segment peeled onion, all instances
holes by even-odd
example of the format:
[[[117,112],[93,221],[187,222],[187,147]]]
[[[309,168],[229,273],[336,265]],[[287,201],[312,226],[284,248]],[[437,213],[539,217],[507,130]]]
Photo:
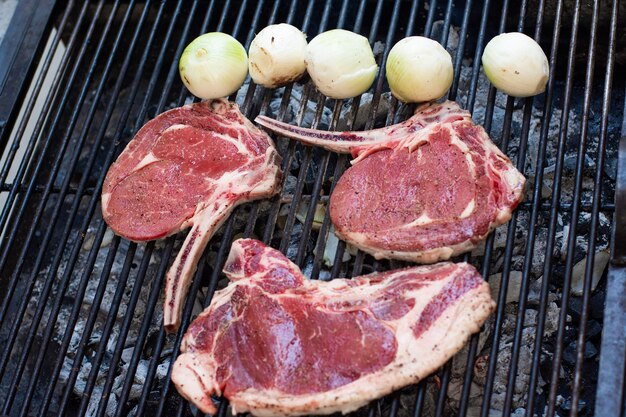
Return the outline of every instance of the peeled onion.
[[[421,36],[412,36],[401,40],[393,46],[388,55],[386,66],[386,77],[393,95],[398,99],[404,102],[423,102],[438,99],[447,93],[453,81],[453,69],[451,56],[438,42]]]
[[[213,99],[228,96],[241,87],[247,75],[248,69],[248,61],[245,49],[236,39],[227,34],[219,32],[212,32],[200,36],[191,42],[185,49],[179,61],[179,72],[184,85],[196,96],[203,99]]]
[[[371,48],[367,38],[352,32],[340,29],[335,29],[319,34],[308,44],[306,62],[308,72],[319,91],[330,98],[341,99],[355,97],[367,91],[374,81],[378,68]]]
[[[249,50],[249,69],[251,77],[255,83],[271,88],[279,87],[299,79],[306,70],[305,62],[307,45],[306,36],[298,29],[291,25],[283,23],[269,26],[260,31],[251,43]]]
[[[539,94],[544,91],[549,77],[549,66],[547,57],[541,47],[530,37],[522,33],[514,32],[499,35],[495,37],[486,45],[482,57],[483,68],[487,77],[494,86],[507,94],[517,97],[527,97]]]

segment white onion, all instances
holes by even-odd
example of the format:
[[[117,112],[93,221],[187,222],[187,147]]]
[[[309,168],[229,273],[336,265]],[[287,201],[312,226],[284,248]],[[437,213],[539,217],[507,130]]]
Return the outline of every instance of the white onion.
[[[369,89],[375,79],[378,68],[371,48],[367,38],[352,32],[340,29],[335,29],[319,34],[308,44],[306,63],[308,72],[319,91],[330,98],[341,99],[354,97],[361,94]]]
[[[482,56],[483,69],[487,77],[496,88],[512,96],[519,97],[528,97],[544,92],[549,76],[549,66],[547,58],[541,47],[533,39],[522,33],[513,32],[499,35],[493,38],[486,46]]]
[[[249,69],[251,77],[255,83],[271,88],[279,87],[299,79],[306,70],[305,60],[307,44],[305,35],[298,29],[291,25],[283,23],[269,26],[260,31],[251,43],[249,50]]]
[[[450,54],[436,41],[420,36],[414,36],[405,38],[396,43],[390,51],[386,62],[386,77],[393,95],[403,102],[423,102],[437,99],[443,96],[450,88],[453,78],[453,68]]]
[[[236,39],[229,35],[219,32],[212,32],[200,36],[191,42],[185,49],[179,61],[179,72],[182,80],[186,87],[196,96],[203,99],[213,99],[227,96],[235,92],[243,83],[247,75],[248,67],[248,61],[245,49]]]

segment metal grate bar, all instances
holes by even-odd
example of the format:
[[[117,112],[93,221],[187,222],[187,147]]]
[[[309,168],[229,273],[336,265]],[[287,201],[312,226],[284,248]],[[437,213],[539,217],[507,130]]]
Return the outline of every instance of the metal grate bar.
[[[561,192],[561,179],[566,139],[566,134],[569,118],[570,103],[573,84],[573,77],[578,28],[578,18],[574,16],[574,23],[570,40],[570,50],[568,57],[567,73],[561,124],[562,128],[559,135],[557,156],[555,169],[556,173],[553,183],[552,203],[550,221],[548,229],[548,238],[546,248],[546,257],[542,276],[549,277],[552,271],[552,257],[547,255],[553,253],[556,233],[558,203]],[[539,305],[540,305],[534,350],[528,393],[529,397],[537,388],[541,347],[543,340],[543,333],[545,325],[545,317],[547,310],[549,280],[544,278],[541,288]],[[561,20],[563,3],[558,3],[556,28],[553,39],[552,54],[556,57]],[[529,401],[526,414],[529,417],[533,415],[535,405],[535,401]],[[551,66],[551,72],[555,67]]]
[[[585,83],[585,91],[583,101],[582,121],[576,169],[574,195],[573,199],[576,203],[581,197],[583,163],[587,138],[588,126],[591,103],[591,92],[593,85],[593,77],[595,62],[595,50],[598,19],[598,3],[594,4],[592,26],[590,33],[590,38]],[[564,348],[564,335],[568,308],[562,308],[560,313],[556,347],[553,359],[553,367],[550,386],[547,416],[551,417],[555,415],[557,390],[558,386],[560,365]],[[569,301],[572,273],[574,262],[574,251],[572,246],[568,248],[562,298],[562,306],[569,307]],[[571,233],[568,244],[575,245],[574,239],[578,222],[579,209],[577,205],[572,205],[572,214]],[[572,413],[576,413],[576,408],[572,408]]]
[[[321,160],[318,164],[319,167],[315,180],[312,192],[312,198],[309,205],[303,225],[304,230],[298,246],[295,263],[301,267],[304,265],[306,250],[316,211],[322,185],[327,170],[330,157],[328,152],[323,155]],[[335,100],[332,119],[331,120],[330,128],[335,128],[338,122],[341,108],[341,101]],[[318,111],[314,124],[317,125],[321,116],[321,111]],[[324,99],[322,98],[318,109],[323,109]],[[291,204],[295,207],[297,204]]]
[[[532,105],[532,101],[526,100],[524,110],[524,118],[521,138],[523,144],[528,140],[528,126],[530,119],[530,109]],[[466,367],[466,376],[472,373],[475,356],[473,348],[478,341],[476,336],[474,336],[470,348],[470,355]],[[507,113],[501,148],[506,152],[508,145],[508,135],[510,127],[511,118]],[[482,271],[483,276],[487,277],[489,272],[488,265],[493,247],[491,244],[488,244],[485,259],[483,263],[485,269]],[[518,27],[518,31],[522,30],[524,25],[526,6],[526,2],[522,2],[520,9]],[[503,8],[499,31],[503,33],[506,23],[506,8]],[[512,369],[516,369],[519,352],[513,351],[510,365]],[[508,272],[508,268],[505,267],[502,274],[501,287],[505,291],[508,284],[507,278],[503,277]],[[464,382],[464,395],[462,399],[469,395],[469,391],[471,380],[466,378]],[[510,97],[507,101],[507,112],[512,110],[512,100]],[[506,405],[508,401],[509,389],[507,389],[507,396],[505,399],[505,407],[503,415],[507,413]],[[490,94],[490,99],[495,97],[495,91],[491,87]],[[539,11],[539,16],[543,14],[543,8],[540,4]],[[536,28],[540,29],[540,22],[541,18],[539,17]],[[519,169],[519,160],[525,159],[524,156],[520,156],[517,164]],[[491,127],[491,122],[485,122],[486,126]],[[500,303],[498,308],[502,308],[504,303]],[[525,156],[525,151],[521,151],[520,154]],[[521,288],[520,293],[525,293],[525,290]],[[516,218],[514,218],[511,223],[515,224]],[[533,229],[528,233],[533,236]],[[524,306],[520,306],[520,310],[524,310]],[[516,372],[510,370],[509,375]],[[483,414],[487,411],[483,408],[482,412]],[[529,244],[525,249],[529,251]],[[488,243],[492,242],[490,237]],[[492,117],[491,110],[489,116]],[[492,106],[488,107],[492,110]],[[502,302],[501,298],[498,302]]]
[[[474,376],[474,365],[478,349],[479,335],[475,334],[471,338],[469,346],[465,368],[465,374],[463,378],[463,384],[459,406],[459,416],[463,417],[467,414],[470,392]],[[487,279],[489,275],[491,259],[493,253],[494,235],[490,234],[486,241],[484,255],[482,262],[481,275]],[[510,114],[511,108],[507,105],[507,113],[505,117],[502,142],[500,146],[501,150],[506,153],[508,145],[510,123],[511,119]],[[505,26],[508,14],[508,0],[502,6],[502,10],[500,24],[500,33],[504,31]],[[493,115],[493,111],[486,111],[485,116],[484,125],[487,132],[490,133]],[[495,89],[491,87],[489,93],[487,109],[492,109],[495,105]],[[525,3],[524,1],[521,7],[524,7]],[[467,255],[465,261],[469,260]]]
[[[526,301],[529,288],[529,281],[531,265],[531,261],[534,248],[536,234],[535,229],[539,211],[539,205],[532,206],[529,235],[529,241],[526,245],[524,269],[518,304],[519,306],[516,321],[516,327],[511,356],[511,362],[509,370],[509,383],[514,384],[511,386],[507,386],[503,415],[511,412],[512,404],[513,392],[520,353],[522,332],[527,304]],[[535,174],[535,186],[533,192],[534,201],[539,201],[543,177],[543,162],[545,159],[547,143],[547,128],[542,130],[541,143],[539,147],[537,159],[538,162]],[[524,117],[525,123],[530,117],[530,109],[532,105],[533,99],[526,99],[526,106]],[[542,13],[539,13],[535,34],[535,39],[539,42],[542,17]],[[544,114],[544,126],[548,125],[550,117],[549,109],[550,105],[546,104]],[[546,99],[546,103],[550,103],[553,85],[550,81]],[[523,27],[523,20],[520,21],[518,30]],[[550,58],[555,61],[555,55]],[[527,138],[528,132],[526,132],[525,138]],[[543,11],[543,2],[541,6]]]
[[[154,242],[149,242],[144,250],[140,267],[137,273],[130,300],[127,306],[127,313],[129,310],[132,314],[126,314],[124,321],[120,328],[120,332],[114,352],[110,362],[109,369],[115,369],[118,365],[121,358],[124,343],[128,333],[133,316],[132,312],[135,310],[143,284],[146,273],[154,247]],[[107,407],[113,382],[115,375],[113,372],[108,372],[102,394],[98,404],[98,408],[96,412],[96,416],[102,417]],[[156,287],[156,281],[152,284]]]
[[[27,339],[26,344],[26,349],[24,349],[18,363],[18,373],[21,373],[25,365],[30,349],[34,340],[34,335],[40,320],[40,316],[31,323],[31,333]],[[62,297],[59,295],[54,303],[44,338],[47,344],[54,329],[55,321],[51,319],[58,316],[61,307]],[[38,269],[45,249],[49,242],[53,228],[51,226],[43,240],[43,249],[39,251],[40,256],[37,259],[35,269]],[[44,346],[40,351],[31,380],[35,379],[44,360],[44,355],[46,350]],[[63,197],[58,199],[52,217],[52,224],[55,224],[60,210],[60,204],[63,200]],[[61,284],[61,289],[57,292],[63,295],[70,279],[70,274],[66,273]],[[56,271],[61,260],[61,251],[58,249],[54,268],[53,266],[52,271]],[[65,228],[63,241],[66,241],[71,229],[71,224],[67,223]],[[75,198],[72,213],[72,218],[78,210],[79,198]],[[124,17],[123,26],[128,22],[132,5],[127,10]],[[99,96],[103,88],[105,77],[103,77],[99,86],[96,96]],[[86,125],[81,135],[81,143],[85,138],[88,125]],[[69,175],[65,180],[62,188],[65,190],[69,184]],[[45,290],[40,299],[44,299],[48,297],[49,292]],[[75,153],[73,159],[72,166],[74,166],[79,155]],[[111,64],[113,55],[111,55],[105,73],[108,71]],[[119,44],[120,38],[122,31],[120,30],[115,44]],[[90,116],[92,116],[95,109],[95,104],[91,107]],[[112,21],[115,10],[114,8],[108,21]],[[95,254],[90,254],[90,258],[95,262]],[[25,403],[26,407],[23,411],[25,414],[28,402],[28,398]],[[34,384],[29,384],[29,389],[32,390]],[[78,251],[76,251],[75,257],[78,257]],[[47,282],[52,282],[51,276]],[[31,394],[26,397],[31,399]],[[104,42],[104,36],[100,42]],[[43,306],[41,310],[43,313]],[[17,388],[15,384],[13,387]]]
[[[211,282],[207,298],[204,304],[205,306],[209,304],[219,276],[219,273],[224,262],[227,252],[227,247],[224,245],[220,247],[215,268],[211,277]],[[235,212],[226,223],[223,239],[225,241],[230,241],[232,238],[232,230],[233,220],[237,214]],[[175,345],[175,353],[177,350],[183,335],[182,326],[178,333]],[[303,96],[302,103],[306,103],[310,89],[308,89]],[[159,405],[159,413],[161,413],[163,401],[161,401]],[[168,378],[165,389],[167,390],[170,384],[169,378]],[[311,12],[312,10],[309,6],[307,13]],[[289,155],[293,158],[293,153],[289,151]],[[189,319],[187,315],[184,320],[188,321]],[[299,117],[304,117],[302,111]],[[305,104],[301,108],[302,109],[306,108]],[[285,112],[286,107],[281,111]],[[286,105],[286,101],[282,102]],[[288,160],[292,158],[284,158]],[[196,291],[192,290],[192,294]],[[309,20],[306,17],[305,21]]]
[[[183,334],[182,330],[190,320],[191,306],[194,304],[187,299],[188,303],[183,314],[182,325],[177,335],[177,338],[175,343],[174,354],[178,351],[178,348],[182,339]],[[168,378],[165,386],[163,390],[164,392],[159,403],[159,407],[157,411],[157,415],[161,415],[164,409],[168,391],[170,386],[169,375],[171,371],[171,365],[168,371]],[[233,222],[239,207],[226,223],[223,240],[230,241],[232,233],[232,226]],[[191,288],[189,298],[192,299],[191,293],[192,295],[198,292],[200,280],[200,274],[197,273]],[[252,94],[247,94],[243,108],[249,110],[250,108],[250,101],[252,97]],[[225,260],[225,254],[220,253],[224,259],[220,261],[218,256],[218,264],[221,265]],[[214,271],[215,280],[212,275],[211,282],[215,282],[217,285],[217,276]],[[159,335],[159,341],[164,335],[162,330]],[[214,289],[208,292],[212,296]],[[162,346],[160,342],[158,346]]]
[[[481,411],[481,417],[488,417],[489,409],[497,363],[499,342],[500,342],[500,331],[505,308],[500,307],[505,299],[507,291],[510,262],[510,256],[511,250],[507,250],[501,278],[501,283],[498,298],[498,307],[495,314],[495,320],[493,334],[492,348],[489,355],[489,360],[488,369]],[[513,248],[512,239],[514,235],[516,215],[515,213],[507,228],[507,238],[506,249]],[[511,124],[511,117],[509,116],[504,121],[503,137],[506,142],[510,132]],[[507,115],[511,115],[511,109],[507,104]]]
[[[142,262],[145,262],[146,267],[139,270],[135,279],[136,281],[129,307],[131,319],[141,288],[140,284],[144,279],[146,274],[147,262],[149,262],[151,255],[151,250],[144,252],[144,257]],[[121,352],[130,326],[130,320],[121,325],[120,330],[120,334],[112,362],[114,364],[118,362],[121,356]],[[183,30],[183,34],[178,45],[177,55],[179,56],[190,28],[191,19],[194,14],[196,3],[192,7]],[[174,79],[172,75],[174,67],[172,67],[169,72],[160,101],[157,112],[161,112],[165,98],[169,92]],[[157,70],[150,81],[149,91],[144,100],[147,104],[156,85],[156,79],[158,75]],[[108,398],[111,389],[112,379],[108,379],[102,394],[103,398]],[[157,68],[162,65],[167,43],[163,45],[158,61]],[[171,38],[176,20],[172,19],[168,29],[167,39]],[[106,400],[103,405],[101,401],[98,412],[101,416],[104,412],[104,406],[106,406]],[[136,124],[139,124],[145,116],[145,110],[141,112]],[[171,252],[173,241],[169,239],[166,252]],[[180,15],[181,4],[179,3],[174,14],[176,16]],[[100,187],[104,178],[105,170],[103,170],[99,183]],[[153,282],[153,286],[157,282],[162,282],[162,277],[158,280]],[[84,409],[87,404],[83,401],[82,405]],[[145,109],[148,107],[144,104],[141,109]],[[116,314],[115,312],[110,318],[115,318]],[[95,363],[99,364],[102,358]],[[100,366],[92,368],[97,370]]]
[[[11,350],[15,337],[17,331],[22,320],[23,314],[29,300],[26,296],[22,301],[20,308],[20,313],[14,322],[11,330],[9,339],[8,346],[3,353],[2,359],[0,359],[0,374],[3,373],[10,355]],[[1,259],[0,264],[3,266],[6,261],[9,252],[9,248],[14,240],[18,222],[15,221],[13,230],[11,233]],[[0,314],[0,321],[4,321],[5,315],[7,311],[9,301],[12,297],[12,291],[11,289],[6,295],[2,310]],[[11,281],[11,288],[14,289],[17,283],[19,275],[18,276],[19,266],[13,275]],[[94,19],[91,24],[88,39],[95,26],[96,19]],[[22,251],[21,262],[23,263],[27,247],[25,245]],[[26,207],[27,199],[25,199],[20,211],[22,214],[25,207]],[[78,65],[81,61],[79,60],[73,70],[74,75],[77,71]],[[84,52],[86,48],[83,46],[80,52]],[[49,282],[49,288],[52,285],[52,281]],[[30,185],[34,184],[34,178]],[[18,215],[18,221],[22,216]],[[41,158],[40,163],[44,160]],[[40,314],[44,314],[42,310]]]
[[[9,287],[3,300],[0,310],[0,323],[3,322],[8,309],[10,300],[16,285],[17,285],[17,280],[10,280]],[[78,22],[72,35],[68,47],[68,51],[70,50],[75,40],[81,23],[86,14],[87,6],[86,2],[79,17]],[[7,217],[14,197],[10,194],[7,199],[0,218]],[[18,129],[18,133],[16,136],[15,142],[19,142],[19,138],[22,136],[25,123],[27,117],[23,117],[22,123]],[[33,148],[35,143],[34,138],[37,134],[34,134],[26,151],[26,159],[30,157],[31,148]],[[22,161],[18,170],[17,178],[20,178],[20,174],[26,168],[26,163]],[[35,129],[37,132],[39,127],[43,120],[43,113],[39,118]],[[50,94],[46,100],[46,104],[53,99]],[[64,56],[64,62],[69,58],[69,51]],[[59,73],[57,74],[57,78],[55,78],[55,84],[58,84]],[[13,185],[17,188],[18,181]],[[31,112],[32,108],[30,108]],[[1,226],[0,230],[2,230]]]
[[[45,304],[41,304],[37,314],[31,325],[31,331],[27,339],[26,345],[26,349],[24,349],[17,368],[20,375],[26,362],[30,348],[32,344],[37,327],[41,318],[40,312],[43,314]],[[114,44],[119,45],[123,30],[130,17],[130,12],[133,6],[132,4],[127,8],[122,25]],[[113,7],[103,36],[100,42],[100,48],[101,48],[117,8]],[[55,303],[50,317],[56,317],[61,307],[61,299],[60,295]],[[54,320],[50,320],[45,334],[44,339],[48,341],[54,329]],[[37,363],[33,377],[37,375],[39,369],[43,361],[45,349],[42,349],[38,358]],[[66,271],[59,294],[65,293],[65,289],[69,282],[70,276]],[[62,199],[58,199],[53,216],[53,223],[57,219]],[[61,260],[61,253],[57,252],[55,264],[56,266],[51,269],[55,272]],[[106,76],[101,79],[96,96],[97,97],[101,94]],[[43,244],[44,249],[49,241],[51,232],[54,228],[49,228]],[[109,58],[105,71],[107,74],[113,61],[113,53]],[[95,111],[95,100],[87,120],[91,120]],[[71,224],[67,223],[64,235],[66,240],[70,230]],[[87,123],[81,135],[80,143],[86,138]],[[74,203],[73,212],[77,211],[80,200],[76,198]],[[41,261],[41,256],[45,252],[41,249],[36,265],[38,266]],[[64,189],[69,185],[69,177],[66,177],[64,184]],[[75,152],[72,165],[75,164],[79,155]],[[41,297],[42,299],[48,297],[49,290],[46,290]],[[79,247],[76,247],[74,259],[78,256],[78,251]],[[13,385],[9,399],[14,393],[15,385]],[[47,282],[52,283],[52,277],[50,276]],[[28,248],[28,242],[23,246]],[[93,59],[93,66],[97,60]]]
[[[77,352],[74,361],[74,365],[66,383],[64,393],[59,406],[59,415],[63,414],[67,406],[72,388],[73,388],[85,353],[84,348],[88,344],[90,335],[96,322],[98,309],[102,302],[104,295],[107,281],[105,278],[111,271],[121,239],[116,236],[112,240],[102,272],[101,276],[92,305],[79,346],[81,347]],[[52,395],[57,378],[58,372],[54,372],[52,382],[48,385],[42,409],[42,414],[46,414],[50,403],[52,400]],[[70,327],[76,326],[74,319]],[[120,295],[122,291],[117,291]]]
[[[96,301],[92,305],[86,329],[90,329],[83,334],[83,342],[80,346],[86,346],[87,338],[95,322],[97,310],[101,302],[101,295],[96,295]],[[151,35],[146,45],[147,47],[140,61],[140,68],[145,64],[148,54],[149,48],[154,38],[154,32],[161,18],[163,10],[163,3],[160,8],[154,23]],[[73,371],[70,375],[70,382],[68,383],[60,409],[62,414],[66,406],[69,396],[70,389],[73,385],[79,368],[74,365]],[[136,95],[139,83],[139,77],[136,76],[131,89],[131,97],[127,103],[127,110],[123,113],[127,115],[135,95]],[[84,354],[84,349],[79,349],[74,360],[74,364],[80,364]],[[64,336],[64,340],[71,337],[73,327],[77,323],[73,321],[72,325],[69,327]],[[103,239],[96,238],[93,247],[98,247]],[[124,123],[124,122],[123,119],[118,126],[118,135]],[[117,240],[114,252],[113,250],[111,261],[114,259],[117,248]],[[48,387],[48,395],[50,395],[53,384]],[[99,288],[106,276],[103,274]],[[109,316],[113,320],[115,314]],[[109,272],[111,267],[109,264],[108,268]],[[139,32],[141,26],[137,27]],[[104,221],[99,224],[104,225]],[[58,375],[58,371],[53,375]],[[113,149],[110,152],[112,155]],[[129,259],[132,259],[132,255]],[[97,294],[101,294],[99,291]]]
[[[137,91],[137,87],[139,83],[139,79],[138,74],[135,78],[133,90],[135,91],[130,95],[133,96]],[[157,19],[151,33],[151,38],[153,38],[156,31],[156,23],[160,19]],[[112,158],[114,149],[112,147],[109,153],[110,153],[109,160]],[[91,204],[95,209],[95,204],[97,201],[96,199],[92,199],[92,204]],[[113,314],[109,316],[111,320],[115,318],[115,313],[113,313]],[[66,400],[69,392],[67,389],[66,391],[64,403]],[[121,132],[120,128],[124,125],[122,121],[119,126],[118,131]],[[100,186],[103,179],[104,173],[102,173],[101,177]],[[132,97],[130,101],[128,104],[129,107],[132,103]],[[147,56],[147,49],[145,53],[144,52],[144,57]],[[132,256],[130,256],[129,261],[132,261]],[[99,367],[93,367],[96,371]],[[62,409],[65,407],[61,407],[61,413],[63,413]],[[77,356],[77,358],[81,356],[82,356],[82,354]],[[173,22],[176,20],[172,20],[172,24],[173,26]],[[145,59],[141,61],[145,63]],[[151,41],[149,41],[148,44],[149,46]],[[157,64],[157,67],[161,65]],[[122,293],[120,291],[120,297]],[[86,407],[86,403],[85,405],[82,407]],[[160,61],[162,62],[162,58]],[[93,212],[93,208],[91,211]],[[99,246],[99,242],[97,245]],[[134,250],[130,252],[134,252]],[[163,44],[166,45],[167,43]],[[160,57],[163,58],[163,56]],[[127,112],[124,113],[127,114]],[[96,246],[96,244],[93,245]],[[94,311],[93,309],[92,312]],[[80,364],[80,359],[79,362]]]
[[[599,228],[599,214],[602,186],[604,159],[608,133],[608,115],[610,108],[610,101],[614,64],[614,53],[616,45],[616,37],[618,6],[618,2],[614,0],[612,4],[609,50],[606,66],[606,72],[602,102],[602,111],[601,126],[596,160],[597,165],[594,183],[598,185],[594,188],[593,199],[593,206],[591,218],[590,235],[595,236]],[[579,402],[583,373],[583,363],[587,330],[587,320],[589,315],[592,287],[592,278],[596,243],[595,239],[589,239],[588,246],[588,257],[585,267],[581,317],[580,321],[581,325],[579,332],[576,350],[576,359],[574,375],[574,383],[572,389],[572,406],[570,415],[574,417],[579,414]],[[598,19],[598,10],[594,7],[593,24],[592,35]],[[589,54],[591,65],[593,65],[594,55],[591,50]],[[595,46],[595,42],[591,42],[590,47]],[[591,86],[589,86],[589,94],[591,95]],[[584,154],[580,159],[584,159]]]

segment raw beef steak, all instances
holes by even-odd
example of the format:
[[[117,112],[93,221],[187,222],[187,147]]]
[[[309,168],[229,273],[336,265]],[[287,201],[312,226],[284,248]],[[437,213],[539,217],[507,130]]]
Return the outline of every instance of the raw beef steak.
[[[354,158],[351,166],[339,180],[330,199],[330,216],[340,237],[377,258],[392,258],[423,263],[431,263],[470,250],[492,230],[510,219],[512,210],[521,202],[525,179],[509,160],[491,141],[483,128],[474,124],[469,113],[453,102],[448,101],[440,104],[429,104],[419,107],[411,118],[402,123],[384,128],[361,132],[327,132],[296,127],[262,116],[256,118],[257,123],[281,135],[338,152],[351,153]]]
[[[225,289],[216,292],[210,305],[190,326],[183,340],[181,354],[174,364],[172,378],[179,392],[204,412],[217,412],[210,395],[223,395],[229,399],[234,413],[249,412],[258,416],[278,416],[348,412],[363,406],[372,400],[422,379],[442,365],[462,347],[472,333],[477,332],[494,307],[488,285],[472,265],[447,263],[410,268],[327,282],[307,280],[298,268],[279,252],[254,239],[235,240],[224,269],[231,282]]]
[[[160,115],[143,126],[109,170],[103,186],[102,199],[103,218],[117,234],[134,241],[146,241],[161,238],[192,227],[167,275],[164,311],[164,324],[169,331],[178,328],[180,311],[192,276],[196,268],[198,260],[212,235],[227,217],[236,205],[252,200],[268,197],[277,192],[280,178],[280,158],[267,134],[257,128],[240,113],[236,104],[223,100],[215,100],[172,109]]]

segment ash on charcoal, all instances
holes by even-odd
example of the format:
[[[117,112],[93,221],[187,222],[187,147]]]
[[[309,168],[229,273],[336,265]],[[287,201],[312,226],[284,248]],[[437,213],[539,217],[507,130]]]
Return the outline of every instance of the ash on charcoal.
[[[529,306],[536,306],[540,302],[541,296],[541,289],[543,281],[543,276],[530,284],[529,293],[528,292],[527,302]],[[553,302],[557,300],[557,296],[553,291],[548,291],[547,298],[548,302]]]
[[[570,411],[572,407],[572,403],[571,398],[568,398],[561,403],[559,407],[560,408],[565,411]],[[583,400],[579,400],[578,405],[578,410],[580,411],[584,410],[586,406],[586,402]]]
[[[603,275],[610,258],[609,251],[604,251],[597,252],[594,257],[593,264],[591,284],[591,291],[594,291]],[[572,272],[571,293],[577,296],[581,296],[583,292],[585,277],[585,269],[588,261],[588,257],[586,257],[577,263],[574,267]]]
[[[513,403],[514,407],[520,407],[524,405],[530,380],[530,372],[537,329],[537,310],[527,309],[525,316],[518,366],[518,376],[515,380]],[[494,382],[491,406],[494,410],[502,410],[508,382],[508,370],[510,365],[512,344],[515,331],[516,311],[513,307],[510,312],[506,313],[502,329],[501,343],[498,355],[498,370]],[[480,333],[477,351],[481,352],[477,357],[474,363],[474,377],[469,399],[469,405],[479,407],[482,403],[487,365],[489,358],[489,346],[487,346],[493,324],[493,318],[485,323],[483,331]],[[448,406],[454,412],[458,406],[463,384],[468,349],[467,345],[453,358],[451,383],[448,389]],[[556,304],[551,302],[548,306],[544,334],[545,338],[557,331],[560,308]]]
[[[360,99],[356,117],[353,114],[352,101],[345,101],[342,108],[336,130],[363,130],[367,128],[372,114],[372,109],[373,93],[364,93]],[[372,126],[378,126],[384,122],[390,110],[394,100],[390,92],[385,92],[380,95]]]
[[[298,117],[303,99],[304,93],[308,87],[311,89],[307,100],[304,104],[305,108],[301,124],[300,125],[304,127],[310,127],[313,123],[315,117],[317,105],[317,96],[311,84],[305,85],[295,83],[291,91],[291,95],[287,105],[285,114],[282,120],[287,123],[297,123]],[[274,118],[278,117],[281,106],[283,94],[283,89],[274,90],[267,115]],[[317,128],[323,130],[328,130],[332,116],[332,111],[329,107],[324,107]]]
[[[505,301],[507,304],[513,302],[519,302],[520,289],[523,276],[522,271],[510,271],[508,277],[508,281],[506,297]],[[498,300],[498,296],[501,284],[502,273],[498,273],[490,276],[488,281],[491,289],[491,295],[494,300]]]
[[[293,175],[289,174],[286,179],[285,182],[283,190],[283,194],[288,195],[293,195],[295,191],[297,183],[297,177]]]
[[[576,361],[576,354],[577,342],[573,341],[567,346],[563,352],[563,360],[570,365],[574,365]],[[598,351],[594,345],[590,342],[586,342],[585,347],[584,358],[589,359],[593,358],[597,355]]]
[[[303,226],[299,223],[295,223],[292,230],[290,237],[289,245],[287,250],[286,255],[289,259],[294,259],[297,255],[298,247],[303,234]]]
[[[467,410],[466,417],[480,417],[482,414],[482,407],[478,406],[474,406],[476,407],[469,407]],[[501,410],[489,409],[487,416],[488,417],[500,417],[502,416],[502,412]]]
[[[132,264],[113,323],[112,331],[105,340],[103,337],[104,323],[112,312],[113,300],[116,294],[123,267],[129,254],[129,242],[122,240],[119,244],[115,258],[105,284],[102,301],[98,305],[94,304],[97,290],[108,253],[106,248],[110,246],[113,236],[111,232],[106,232],[101,242],[95,242],[94,235],[95,228],[90,228],[83,244],[84,251],[77,261],[66,295],[67,302],[63,306],[58,316],[53,337],[54,342],[61,343],[66,331],[73,303],[82,302],[81,312],[71,334],[68,350],[65,356],[59,378],[60,384],[65,384],[73,370],[78,370],[72,390],[79,399],[87,389],[87,380],[92,372],[98,372],[95,381],[87,412],[88,417],[96,414],[108,372],[112,372],[116,374],[111,395],[107,401],[105,415],[114,414],[128,368],[128,364],[134,352],[139,329],[146,313],[147,304],[152,281],[162,261],[161,252],[158,248],[152,252],[148,261],[148,267],[133,315],[132,323],[124,344],[120,361],[115,367],[111,367],[111,359],[119,341],[121,324],[126,316],[132,290],[135,285],[139,266],[148,254],[145,250],[145,245],[137,245]],[[134,382],[131,387],[130,399],[137,399],[145,381],[148,361],[141,358],[134,376]],[[80,341],[86,329],[87,318],[96,308],[96,321],[87,346],[81,346]],[[72,298],[78,289],[82,276],[88,273],[90,277],[82,300],[76,300]],[[100,244],[94,267],[88,272],[87,256],[94,244]],[[97,370],[93,369],[91,363],[102,343],[106,343],[101,363]],[[151,332],[158,331],[158,325],[161,321],[160,310],[156,309],[154,313]],[[80,363],[76,363],[76,355],[79,349],[83,350],[84,357]],[[157,371],[157,380],[165,377],[164,367]],[[63,260],[63,269],[70,258]]]
[[[537,331],[536,327],[537,311],[528,309],[526,313],[524,322],[518,366],[518,375],[515,381],[513,400],[513,407],[522,407],[526,402],[526,397],[529,384],[534,345]],[[500,350],[498,354],[498,363],[502,371],[496,372],[491,407],[495,409],[502,409],[508,383],[508,370],[510,365],[512,344],[515,328],[516,314],[506,313],[503,324]],[[544,337],[548,337],[555,333],[558,327],[558,319],[560,310],[556,303],[548,303],[544,333]]]

